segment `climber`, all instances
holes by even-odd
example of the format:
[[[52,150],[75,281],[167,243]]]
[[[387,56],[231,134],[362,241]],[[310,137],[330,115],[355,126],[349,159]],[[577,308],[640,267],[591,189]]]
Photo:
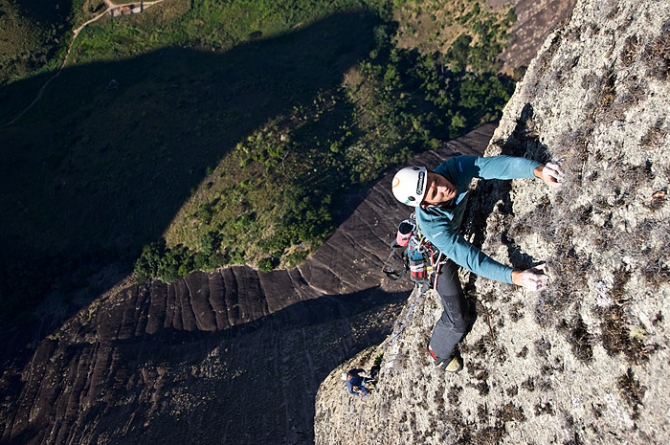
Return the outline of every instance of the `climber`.
[[[342,375],[342,379],[344,380],[347,387],[349,393],[353,395],[358,395],[362,397],[368,397],[369,394],[365,387],[365,383],[367,378],[361,376],[358,374],[365,371],[362,369],[352,369]]]
[[[435,326],[429,344],[429,351],[435,363],[448,371],[459,372],[464,365],[456,346],[472,325],[474,318],[465,298],[458,277],[458,266],[463,267],[475,274],[494,280],[524,287],[532,291],[541,291],[547,288],[549,278],[543,273],[544,263],[525,270],[514,269],[495,261],[465,239],[460,233],[461,225],[466,205],[469,184],[473,178],[508,180],[537,177],[552,187],[560,187],[564,175],[558,163],[549,162],[545,165],[528,159],[508,156],[480,157],[463,155],[455,157],[441,163],[433,172],[424,167],[406,167],[397,172],[393,178],[392,191],[397,200],[416,209],[416,221],[422,234],[449,259],[441,269],[437,281],[436,289],[442,301],[444,311]]]

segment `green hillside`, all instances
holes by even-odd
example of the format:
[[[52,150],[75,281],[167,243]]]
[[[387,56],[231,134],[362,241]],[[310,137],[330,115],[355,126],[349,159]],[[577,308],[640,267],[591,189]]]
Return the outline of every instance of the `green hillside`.
[[[0,294],[4,314],[28,314],[47,295],[66,300],[75,296],[94,297],[109,285],[102,272],[111,266],[136,273],[139,281],[155,276],[170,281],[193,270],[247,262],[265,270],[297,264],[313,251],[351,209],[351,197],[390,167],[403,163],[411,156],[496,118],[514,88],[512,79],[499,75],[495,57],[502,49],[514,17],[506,8],[490,12],[483,3],[459,1],[450,4],[370,1],[198,1],[167,0],[134,15],[101,18],[85,27],[75,40],[65,68],[55,77],[73,33],[62,32],[46,64],[7,76],[0,90],[0,136],[3,160],[0,169],[0,209],[6,217],[1,219]],[[70,31],[104,11],[99,2],[75,2],[63,19]],[[410,40],[419,38],[424,15],[430,22],[432,36],[419,47]],[[47,79],[52,79],[35,105],[22,115]]]
[[[25,77],[47,67],[57,60],[57,52],[68,29],[68,16],[70,12],[70,2],[65,0],[36,0],[32,1],[0,0],[0,84],[2,84]]]

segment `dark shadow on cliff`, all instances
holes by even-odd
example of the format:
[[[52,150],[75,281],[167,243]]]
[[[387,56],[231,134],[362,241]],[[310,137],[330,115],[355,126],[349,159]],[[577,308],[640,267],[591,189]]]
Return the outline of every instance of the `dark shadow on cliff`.
[[[48,87],[40,103],[17,124],[0,130],[4,157],[0,170],[0,212],[12,217],[1,219],[0,300],[6,310],[16,312],[33,307],[46,294],[68,295],[88,286],[84,298],[96,297],[115,281],[103,272],[109,264],[119,264],[123,273],[138,256],[142,246],[158,239],[184,202],[212,168],[246,136],[278,115],[312,102],[317,92],[338,86],[344,73],[373,47],[373,28],[379,20],[368,13],[337,14],[290,34],[267,40],[252,41],[221,55],[192,49],[168,48],[125,61],[110,63],[97,63],[65,69]],[[7,119],[19,113],[27,103],[25,87],[43,83],[49,76],[45,75],[0,88],[1,115]]]
[[[501,243],[507,247],[508,259],[502,259],[503,264],[508,264],[517,269],[526,269],[543,263],[546,259],[533,257],[519,248],[514,239],[514,234],[509,232],[510,223],[514,220],[513,203],[510,196],[512,185],[511,181],[493,180],[484,180],[479,182],[471,192],[465,219],[465,232],[473,236],[473,244],[480,248],[487,237],[499,237]],[[493,140],[492,144],[499,146],[501,150],[501,155],[529,158],[544,163],[551,161],[549,148],[540,141],[533,122],[534,114],[531,104],[525,104],[514,131],[506,140]],[[469,282],[464,284],[464,289],[467,295],[473,297],[470,301],[471,308],[476,311],[480,319],[488,323],[493,337],[493,328],[491,324],[491,314],[486,306],[481,302],[496,298],[492,295],[478,295],[473,291],[474,283],[477,278],[474,274],[470,274]],[[489,227],[493,232],[487,234],[487,219],[495,210],[502,220],[500,224],[501,230],[496,233],[494,227]],[[542,208],[537,208],[539,212],[546,211]]]
[[[37,397],[30,414],[21,412],[20,403],[9,418],[14,430],[11,438],[6,430],[0,444],[38,444],[50,435],[66,442],[76,439],[78,443],[91,443],[113,437],[116,444],[156,443],[169,444],[194,444],[211,443],[244,444],[270,443],[313,444],[314,397],[323,379],[342,362],[366,348],[380,343],[390,332],[408,293],[390,294],[376,288],[346,295],[333,295],[294,304],[268,316],[217,332],[192,331],[164,328],[152,335],[145,332],[147,299],[142,300],[142,292],[122,306],[114,305],[108,314],[96,317],[98,324],[77,327],[79,338],[96,338],[96,342],[65,342],[62,346],[54,339],[42,342],[33,359],[45,365],[44,378],[39,377],[40,370],[27,379],[22,394]],[[32,415],[30,425],[20,423],[21,416]]]

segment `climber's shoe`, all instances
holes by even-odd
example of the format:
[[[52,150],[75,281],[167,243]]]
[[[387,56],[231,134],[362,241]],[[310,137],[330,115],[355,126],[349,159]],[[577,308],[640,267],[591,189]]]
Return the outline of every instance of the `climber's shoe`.
[[[437,356],[429,345],[429,351],[433,359],[436,366],[439,366],[446,371],[451,372],[457,373],[463,369],[463,360],[458,351],[455,351],[449,358],[445,359],[441,359],[437,357]]]
[[[463,360],[459,353],[454,353],[456,354],[452,355],[451,359],[444,369],[449,372],[452,372],[457,373],[463,369]]]

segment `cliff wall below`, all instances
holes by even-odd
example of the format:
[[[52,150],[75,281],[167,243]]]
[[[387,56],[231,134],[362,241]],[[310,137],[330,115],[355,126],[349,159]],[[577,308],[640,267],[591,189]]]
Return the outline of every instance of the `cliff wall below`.
[[[371,345],[379,344],[389,333],[412,287],[407,281],[389,281],[381,271],[399,222],[410,213],[392,197],[387,176],[351,203],[351,215],[311,258],[297,268],[266,273],[247,267],[224,268],[213,273],[194,273],[170,285],[157,281],[139,287],[127,279],[79,313],[41,342],[32,340],[39,332],[27,336],[14,332],[3,333],[2,377],[0,381],[0,443],[5,444],[195,444],[313,444],[314,399],[319,385],[333,368]],[[496,126],[488,125],[425,155],[424,163],[457,153],[481,154]],[[11,357],[6,351],[24,351]]]

